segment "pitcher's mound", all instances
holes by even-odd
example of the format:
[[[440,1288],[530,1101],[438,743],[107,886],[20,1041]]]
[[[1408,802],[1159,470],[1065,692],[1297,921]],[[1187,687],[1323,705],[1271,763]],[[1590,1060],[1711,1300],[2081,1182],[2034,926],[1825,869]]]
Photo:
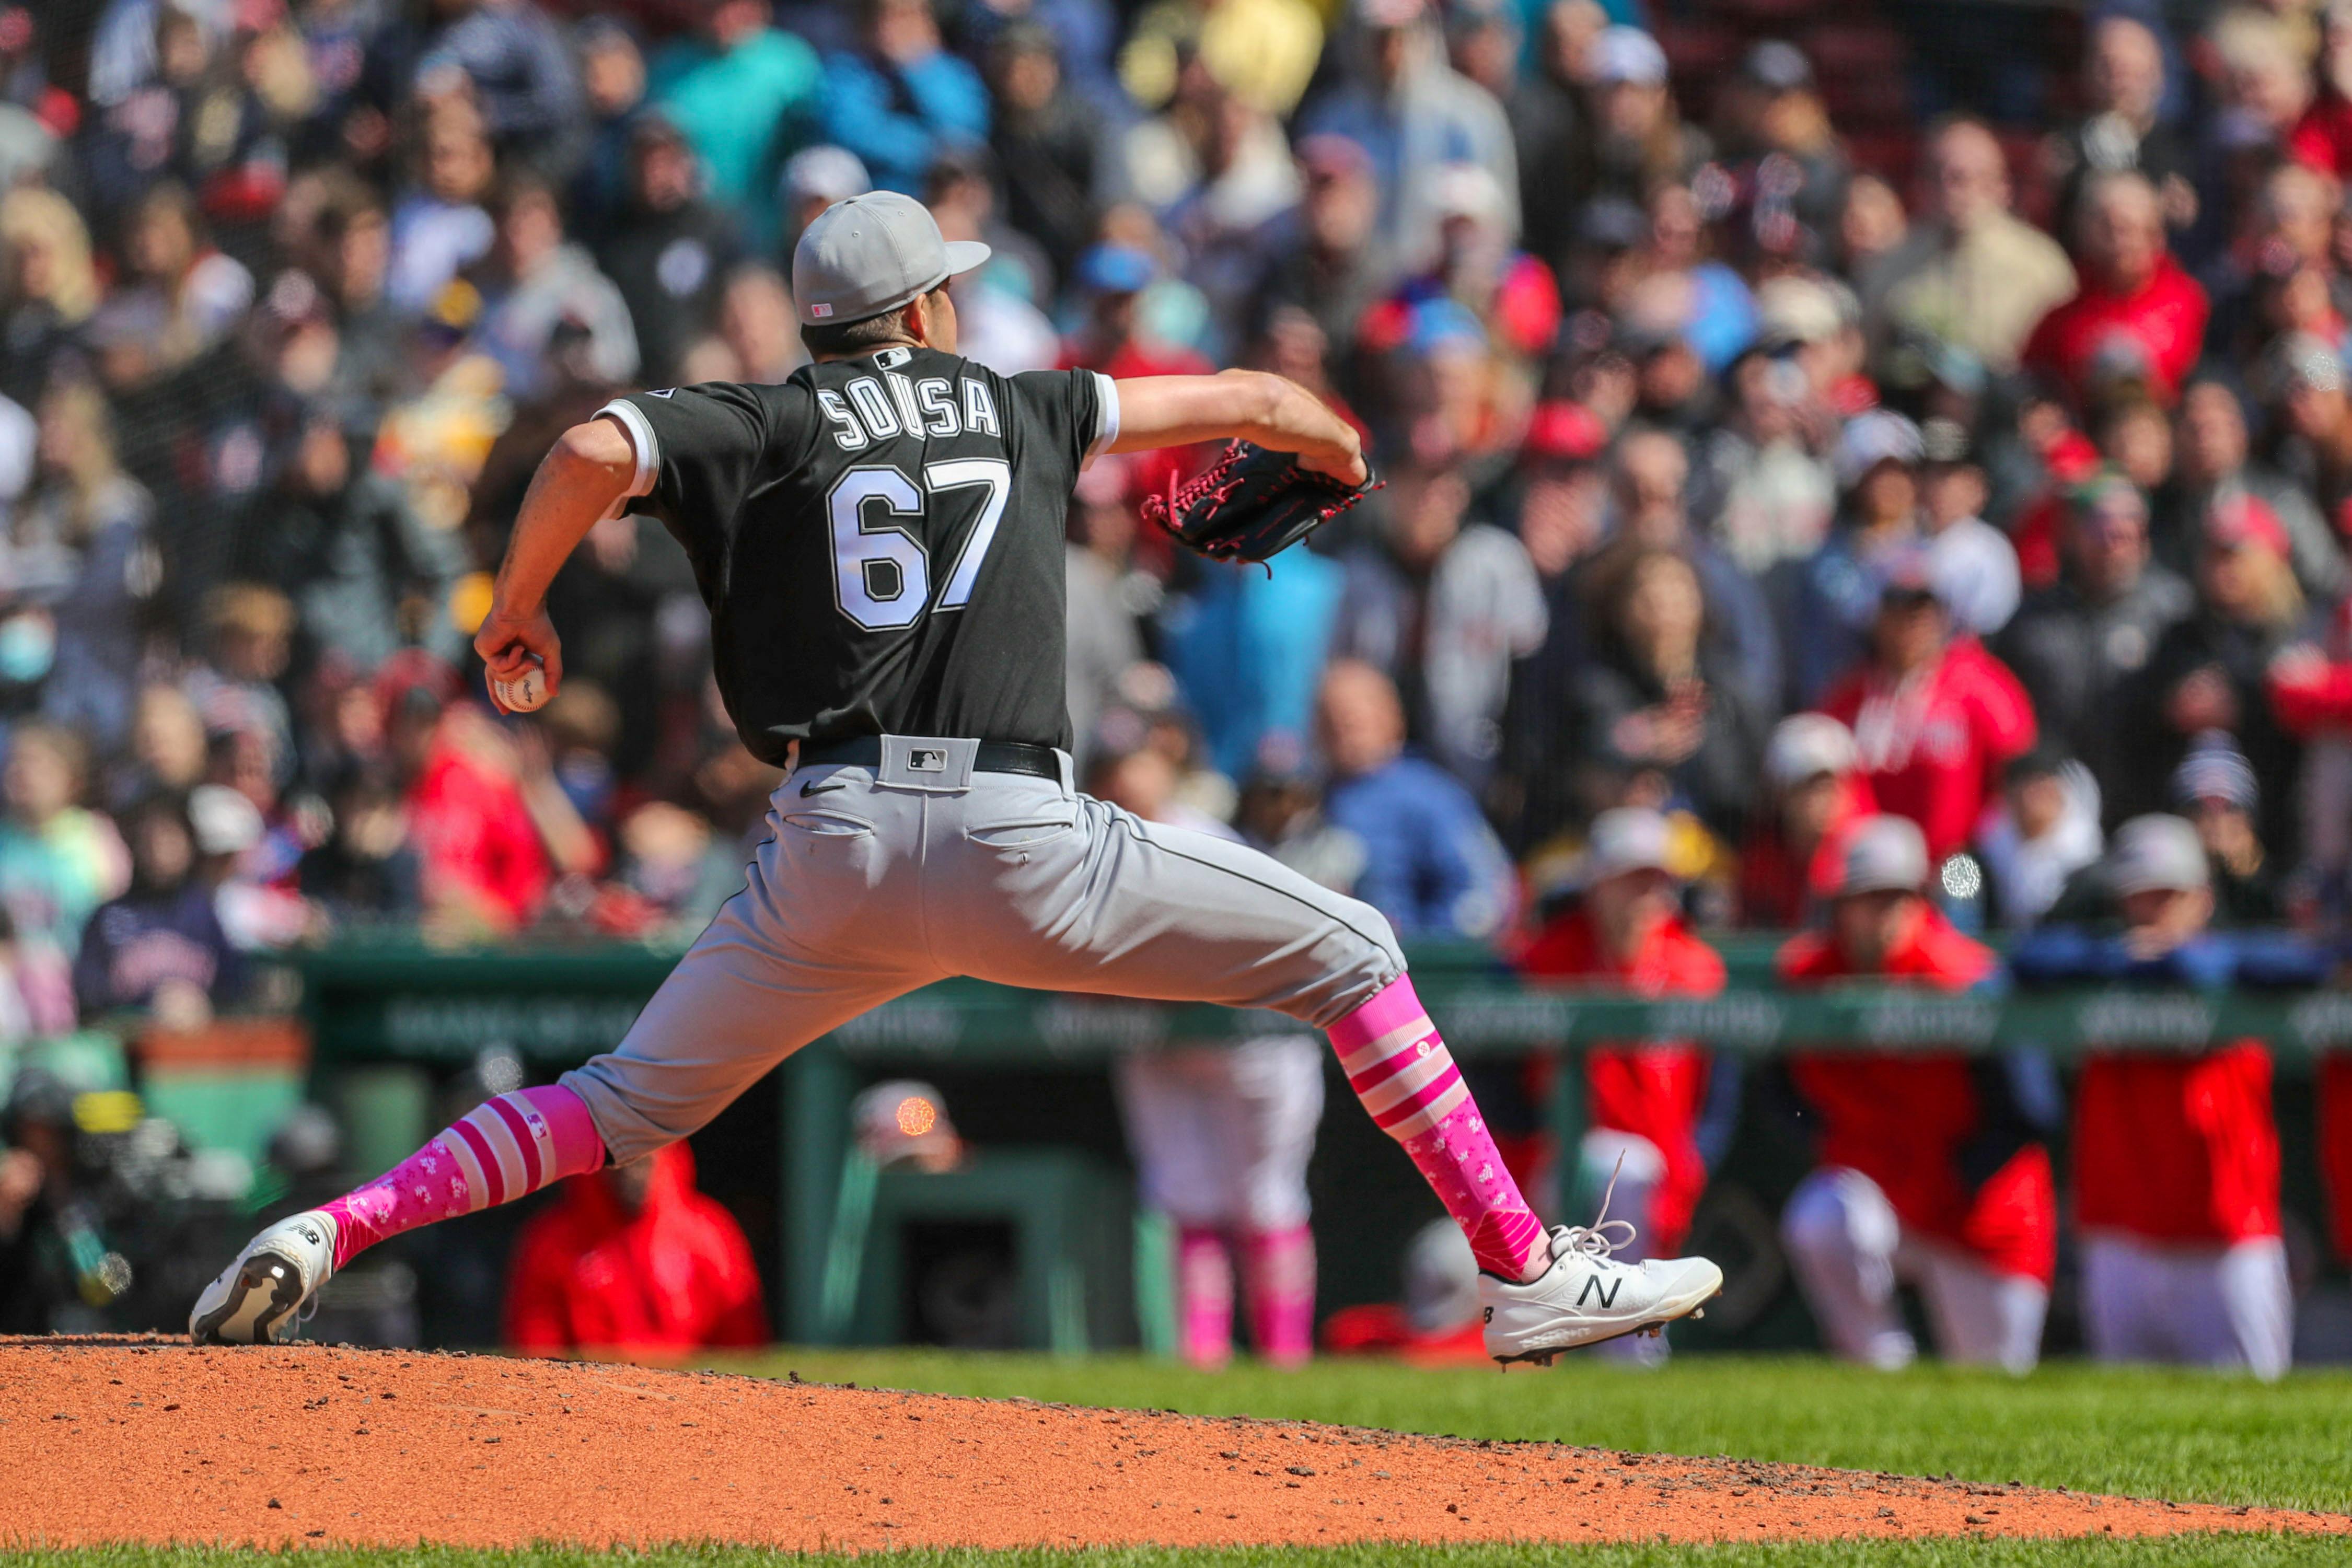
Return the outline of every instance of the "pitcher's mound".
[[[169,1341],[18,1340],[0,1346],[0,1542],[67,1545],[117,1541],[523,1544],[540,1540],[599,1544],[715,1540],[792,1548],[1103,1543],[1329,1543],[1349,1541],[1746,1539],[1865,1535],[2144,1533],[2276,1528],[2346,1531],[2352,1518],[2144,1501],[1748,1462],[1643,1456],[1544,1444],[1474,1443],[1313,1425],[1107,1411],[585,1364],[306,1346],[204,1351]]]

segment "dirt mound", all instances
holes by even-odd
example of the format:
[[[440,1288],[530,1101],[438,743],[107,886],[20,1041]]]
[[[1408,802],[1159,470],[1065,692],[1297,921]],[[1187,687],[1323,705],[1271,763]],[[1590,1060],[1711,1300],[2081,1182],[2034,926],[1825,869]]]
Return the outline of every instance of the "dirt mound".
[[[0,1340],[0,1542],[80,1544],[116,1540],[278,1542],[641,1543],[711,1538],[793,1548],[1150,1542],[1182,1544],[1535,1538],[1567,1541],[1948,1534],[2143,1534],[2207,1529],[2352,1531],[2352,1518],[2172,1504],[1788,1466],[1643,1456],[1553,1445],[1459,1442],[1350,1428],[977,1400],[614,1366],[320,1347],[200,1351],[172,1342]]]

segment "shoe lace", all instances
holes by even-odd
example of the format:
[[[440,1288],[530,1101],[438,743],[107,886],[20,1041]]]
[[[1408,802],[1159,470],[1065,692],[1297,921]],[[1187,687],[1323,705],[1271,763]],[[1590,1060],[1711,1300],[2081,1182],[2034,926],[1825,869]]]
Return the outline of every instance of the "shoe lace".
[[[1550,1232],[1555,1258],[1574,1252],[1602,1261],[1610,1261],[1615,1249],[1631,1246],[1639,1233],[1633,1222],[1606,1218],[1625,1155],[1621,1152],[1593,1221],[1589,1226],[1561,1226]]]

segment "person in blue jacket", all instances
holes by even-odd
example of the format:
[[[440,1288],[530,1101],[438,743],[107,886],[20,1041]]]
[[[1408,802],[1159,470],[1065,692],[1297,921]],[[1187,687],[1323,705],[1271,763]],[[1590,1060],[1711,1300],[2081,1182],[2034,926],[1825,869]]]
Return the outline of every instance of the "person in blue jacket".
[[[1486,938],[1496,933],[1513,911],[1515,884],[1511,864],[1465,786],[1433,763],[1404,754],[1405,716],[1396,687],[1381,671],[1359,660],[1339,660],[1325,674],[1318,702],[1318,729],[1332,775],[1324,811],[1330,824],[1353,833],[1365,845],[1366,862],[1353,892],[1385,915],[1402,936],[1430,936]]]
[[[972,66],[945,49],[930,0],[861,0],[859,47],[826,57],[822,114],[824,140],[848,149],[864,161],[877,187],[921,196],[935,158],[946,145],[984,143],[990,130],[990,103],[983,81]]]

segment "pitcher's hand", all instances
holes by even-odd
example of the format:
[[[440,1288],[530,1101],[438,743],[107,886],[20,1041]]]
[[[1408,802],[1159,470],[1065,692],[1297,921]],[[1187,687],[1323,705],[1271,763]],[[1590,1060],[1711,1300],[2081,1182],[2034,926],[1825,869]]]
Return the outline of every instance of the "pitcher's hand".
[[[541,662],[550,700],[560,687],[562,677],[561,642],[543,607],[529,615],[520,615],[494,606],[478,631],[473,646],[486,664],[486,679],[493,704],[502,711],[511,711],[497,700],[496,682],[519,678],[535,653]]]

